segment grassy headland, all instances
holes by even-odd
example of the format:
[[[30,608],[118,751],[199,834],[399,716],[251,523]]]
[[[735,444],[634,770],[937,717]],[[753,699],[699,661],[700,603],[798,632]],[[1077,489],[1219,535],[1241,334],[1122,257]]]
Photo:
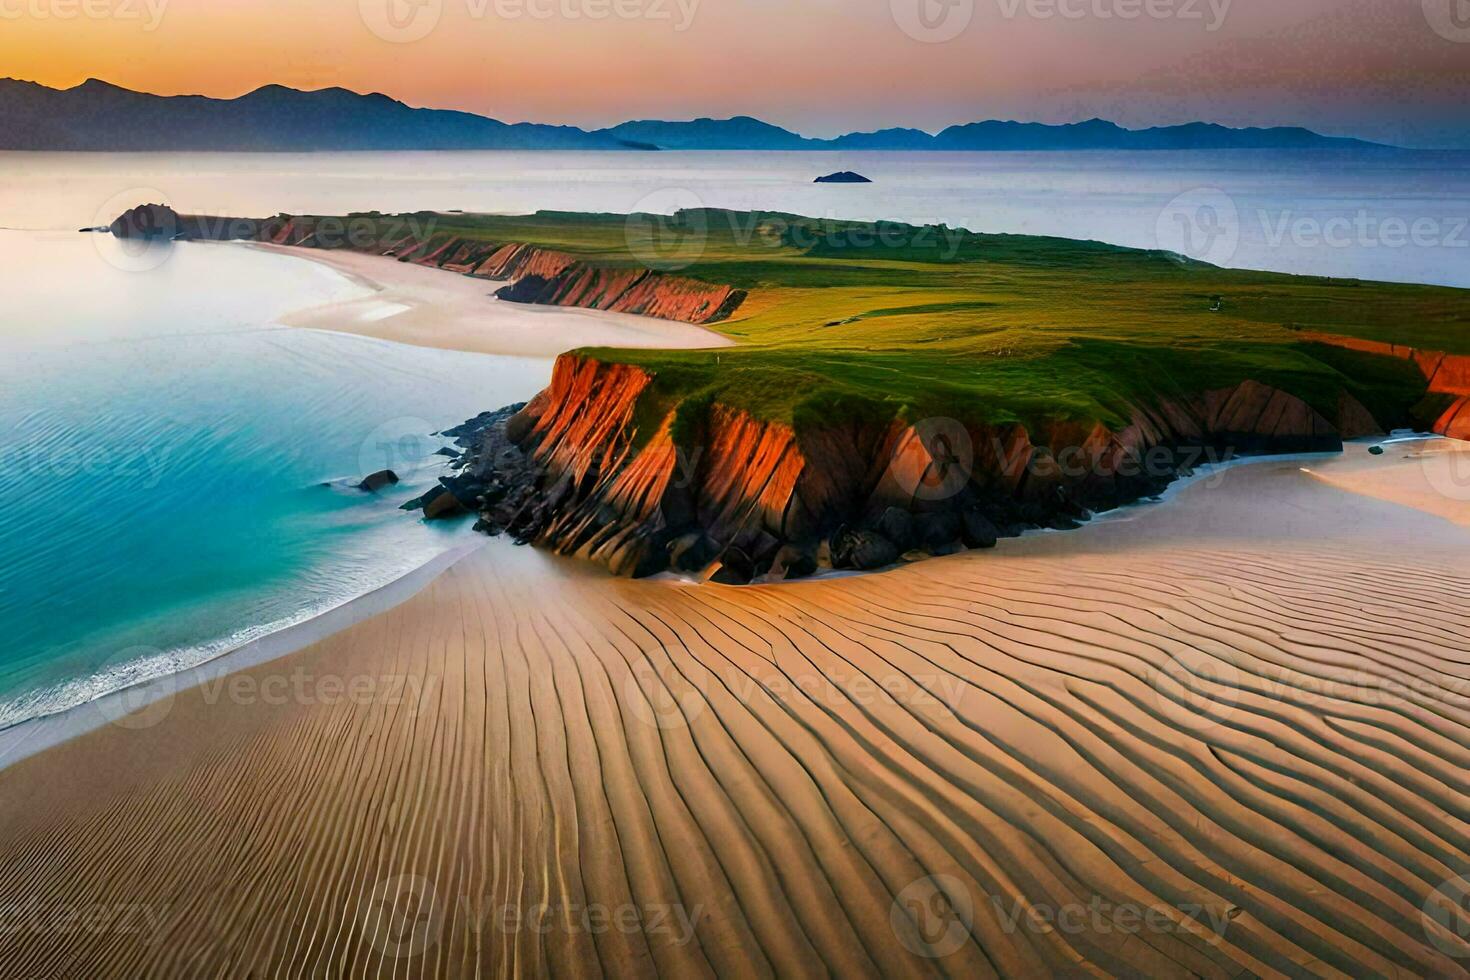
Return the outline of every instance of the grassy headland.
[[[1087,418],[1118,424],[1125,407],[1153,397],[1224,388],[1248,379],[1288,391],[1329,415],[1341,391],[1351,392],[1385,424],[1406,423],[1405,409],[1423,397],[1424,380],[1411,365],[1307,342],[1303,333],[1325,332],[1456,353],[1470,353],[1470,293],[1461,290],[1225,270],[1168,253],[1059,239],[974,233],[948,227],[821,220],[776,213],[700,210],[669,217],[543,213],[521,217],[427,213],[409,216],[354,216],[353,221],[381,222],[381,239],[410,227],[432,229],[432,239],[524,243],[569,253],[592,265],[619,268],[648,267],[750,292],[732,319],[712,326],[741,344],[720,352],[592,351],[601,360],[638,364],[657,373],[650,396],[664,403],[714,400],[766,420],[794,422],[857,414],[901,419],[939,414],[997,422]]]

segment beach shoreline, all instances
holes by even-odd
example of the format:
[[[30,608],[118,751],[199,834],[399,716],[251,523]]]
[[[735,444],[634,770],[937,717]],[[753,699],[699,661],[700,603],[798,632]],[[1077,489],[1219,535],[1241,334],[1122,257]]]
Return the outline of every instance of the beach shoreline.
[[[183,247],[245,247],[320,266],[368,291],[368,296],[305,308],[276,318],[285,328],[348,333],[382,341],[510,358],[547,358],[545,369],[549,380],[551,361],[565,343],[618,341],[672,346],[730,343],[722,337],[686,324],[591,310],[525,308],[496,300],[492,293],[499,283],[454,276],[379,256],[354,253],[326,253],[261,243],[185,243]],[[146,680],[88,702],[33,717],[0,729],[0,770],[176,693],[285,656],[407,599],[457,560],[489,542],[484,538],[440,553],[368,592],[222,650],[199,664]],[[384,306],[401,306],[394,315],[363,321],[362,315]],[[425,344],[424,330],[457,342]],[[454,333],[456,323],[475,333]]]
[[[61,962],[94,977],[283,971],[434,976],[474,973],[1052,975],[1082,963],[1162,977],[1465,971],[1452,929],[1436,931],[1420,912],[1470,862],[1453,774],[1467,762],[1470,670],[1456,654],[1470,582],[1470,535],[1431,441],[1326,456],[1246,458],[1170,487],[1161,503],[1130,506],[1080,527],[868,574],[744,588],[616,579],[594,567],[492,539],[442,556],[378,590],[186,673],[1,737],[0,888],[37,911],[35,921],[128,908],[139,925],[86,931],[23,927],[0,935],[0,963],[25,975]],[[397,343],[430,328],[438,282],[469,310],[484,285],[401,264],[371,297],[311,313]],[[1104,907],[1158,916],[1150,930],[1031,928],[1024,911]],[[337,271],[389,269],[386,258],[353,255]],[[591,908],[629,925],[592,927]],[[1408,774],[1389,776],[1385,761],[1408,757]],[[454,329],[468,336],[484,321],[478,311]]]
[[[0,886],[52,910],[79,893],[156,912],[149,940],[111,933],[25,936],[0,956],[20,968],[66,959],[97,976],[312,964],[326,971],[444,975],[485,968],[800,972],[801,962],[860,973],[1053,972],[1078,956],[1167,976],[1345,970],[1348,963],[1453,975],[1456,961],[1420,924],[1418,907],[1469,853],[1418,819],[1448,791],[1431,779],[1458,764],[1453,732],[1470,723],[1469,673],[1452,652],[1465,618],[1453,597],[1470,591],[1470,531],[1419,510],[1330,486],[1308,473],[1333,461],[1259,460],[1182,488],[1171,500],[1120,519],[865,576],[735,589],[620,580],[531,549],[490,544],[442,569],[411,597],[295,653],[233,674],[237,682],[180,690],[166,713],[96,730],[0,772]],[[1019,900],[1033,907],[1158,907],[1172,924],[1146,934],[1006,929],[998,911]],[[937,879],[945,897],[969,899],[969,921],[947,941],[904,896],[932,897]],[[1388,780],[1364,739],[1369,731],[1399,731],[1421,777]],[[429,932],[406,946],[384,899],[429,901]],[[1374,466],[1417,480],[1419,462],[1351,449],[1345,467]],[[636,930],[586,930],[577,909],[628,909]],[[475,917],[500,909],[549,909],[544,928],[505,927]],[[306,677],[311,697],[262,698],[273,680]],[[341,695],[353,678],[399,682],[360,700]],[[216,874],[193,875],[209,855],[228,855]],[[1315,816],[1294,810],[1301,792],[1318,801]]]
[[[239,243],[190,242],[208,247],[245,247],[305,260],[330,269],[373,291],[370,297],[298,311],[280,320],[284,325],[349,333],[407,344],[482,354],[554,358],[568,350],[585,347],[696,349],[730,347],[734,342],[713,330],[684,322],[583,308],[509,303],[493,295],[507,282],[470,277],[385,256],[356,251],[311,249],[260,242]]]

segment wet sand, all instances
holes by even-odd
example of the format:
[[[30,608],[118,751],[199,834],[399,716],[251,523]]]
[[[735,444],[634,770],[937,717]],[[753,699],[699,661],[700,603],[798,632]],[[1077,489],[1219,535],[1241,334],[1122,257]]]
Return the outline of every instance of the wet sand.
[[[826,976],[1466,976],[1470,946],[1422,911],[1441,885],[1470,870],[1470,654],[1470,529],[1392,499],[1418,465],[1356,448],[1348,459],[1251,463],[1070,533],[1046,534],[878,575],[743,589],[623,580],[497,541],[464,559],[407,602],[293,655],[177,697],[0,772],[0,892],[12,906],[0,935],[0,976]],[[1306,471],[1342,467],[1375,481],[1375,494],[1347,492]]]

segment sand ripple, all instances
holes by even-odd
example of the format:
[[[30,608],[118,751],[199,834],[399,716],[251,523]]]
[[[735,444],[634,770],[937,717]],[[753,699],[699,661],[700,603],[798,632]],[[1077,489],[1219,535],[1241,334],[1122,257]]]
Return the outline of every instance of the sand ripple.
[[[490,548],[470,557],[409,603],[253,675],[398,679],[400,692],[334,700],[319,682],[311,703],[187,692],[155,727],[105,730],[0,774],[0,893],[7,897],[0,955],[4,976],[194,976],[827,975],[1464,976],[1464,919],[1437,928],[1425,902],[1470,867],[1468,577],[1421,562],[1295,546],[1288,551],[1147,549],[1128,556],[963,556],[874,577],[740,590],[543,575],[545,557]]]

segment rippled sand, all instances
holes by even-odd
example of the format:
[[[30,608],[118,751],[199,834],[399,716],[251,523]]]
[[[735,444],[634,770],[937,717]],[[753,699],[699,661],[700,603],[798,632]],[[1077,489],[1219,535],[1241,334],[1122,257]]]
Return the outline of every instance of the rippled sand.
[[[0,774],[0,976],[507,976],[512,975],[1465,976],[1470,948],[1433,918],[1466,928],[1435,890],[1470,869],[1465,770],[1470,761],[1470,531],[1428,513],[1321,484],[1296,461],[1253,464],[1089,527],[873,576],[744,589],[623,581],[500,542],[473,553],[406,603],[234,683],[191,691]]]

